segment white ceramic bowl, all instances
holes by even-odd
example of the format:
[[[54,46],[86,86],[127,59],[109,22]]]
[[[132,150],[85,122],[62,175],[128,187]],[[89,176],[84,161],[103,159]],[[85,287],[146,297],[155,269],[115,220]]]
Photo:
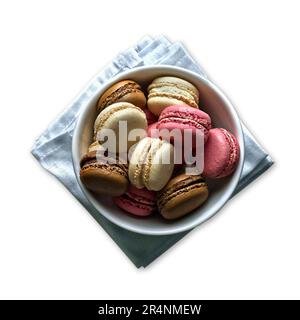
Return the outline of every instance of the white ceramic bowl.
[[[230,198],[238,183],[242,170],[244,159],[244,144],[243,133],[238,115],[230,102],[218,87],[209,81],[202,78],[196,73],[177,67],[161,65],[159,66],[150,66],[137,68],[126,71],[120,74],[109,81],[96,92],[93,97],[86,102],[78,119],[73,138],[72,152],[74,169],[79,184],[88,199],[98,211],[99,215],[103,215],[112,222],[121,227],[137,233],[153,235],[162,235],[173,234],[189,230],[202,223],[217,213]],[[233,175],[223,179],[208,181],[210,193],[210,196],[204,205],[190,214],[178,220],[172,221],[165,220],[157,214],[146,218],[139,218],[126,214],[114,205],[109,197],[105,196],[96,196],[84,187],[79,178],[80,167],[79,163],[81,158],[92,141],[93,129],[93,124],[97,115],[96,106],[97,101],[103,92],[109,87],[116,82],[125,79],[132,79],[145,86],[151,82],[154,78],[167,75],[179,77],[191,82],[199,89],[200,95],[200,108],[209,114],[212,120],[213,127],[222,127],[228,129],[236,136],[240,146],[240,157],[238,165]]]

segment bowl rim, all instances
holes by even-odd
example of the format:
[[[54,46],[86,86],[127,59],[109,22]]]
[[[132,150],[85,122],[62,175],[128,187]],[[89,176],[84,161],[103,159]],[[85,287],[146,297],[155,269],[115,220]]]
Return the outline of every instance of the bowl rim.
[[[72,162],[75,175],[78,183],[82,191],[87,199],[96,210],[103,216],[113,223],[122,228],[136,233],[150,235],[170,235],[188,231],[203,223],[211,218],[220,211],[221,208],[228,202],[237,186],[241,175],[244,163],[244,135],[239,117],[232,103],[218,86],[206,78],[197,73],[181,67],[166,65],[153,65],[151,66],[141,66],[126,70],[113,77],[102,85],[84,102],[84,106],[81,107],[75,126],[72,139]],[[130,75],[140,71],[149,70],[155,69],[161,71],[166,74],[173,71],[178,73],[182,73],[182,78],[186,75],[203,82],[213,90],[220,98],[229,110],[236,126],[238,139],[240,147],[240,156],[239,163],[229,186],[225,190],[218,202],[219,205],[209,209],[212,212],[208,216],[203,218],[203,215],[195,216],[196,218],[185,224],[174,226],[170,225],[163,229],[151,230],[146,228],[142,228],[131,224],[105,212],[100,211],[98,207],[97,208],[98,201],[91,196],[88,191],[81,182],[75,162],[79,152],[80,126],[81,123],[89,109],[88,107],[96,95],[107,90],[110,86],[119,81],[130,77]]]

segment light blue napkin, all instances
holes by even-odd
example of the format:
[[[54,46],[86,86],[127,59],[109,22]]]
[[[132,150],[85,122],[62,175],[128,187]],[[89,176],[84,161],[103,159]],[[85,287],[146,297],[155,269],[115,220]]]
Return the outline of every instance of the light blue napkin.
[[[146,36],[133,47],[122,52],[103,70],[97,75],[62,114],[55,119],[35,142],[31,152],[44,168],[55,176],[81,203],[104,229],[137,267],[145,267],[189,232],[165,236],[151,236],[134,233],[121,228],[113,224],[105,218],[91,205],[82,192],[78,184],[73,170],[71,149],[73,132],[78,116],[86,102],[93,97],[96,90],[112,77],[125,70],[139,66],[163,64],[180,66],[198,73],[206,78],[204,71],[194,60],[181,43],[172,43],[163,36],[153,38]],[[273,163],[272,159],[262,148],[243,124],[245,140],[245,162],[241,178],[235,194],[245,187],[270,167]]]

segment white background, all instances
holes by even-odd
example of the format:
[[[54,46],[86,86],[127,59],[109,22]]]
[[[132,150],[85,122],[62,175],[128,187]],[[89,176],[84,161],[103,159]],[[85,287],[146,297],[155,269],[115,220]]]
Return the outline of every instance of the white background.
[[[0,3],[0,95],[1,99],[0,134],[1,138],[0,267],[0,298],[42,298],[142,299],[146,298],[165,299],[300,298],[300,253],[299,128],[300,54],[299,37],[300,23],[298,1],[100,1],[11,1]],[[57,180],[44,171],[29,153],[34,140],[77,94],[85,84],[119,52],[132,45],[146,34],[156,35],[163,34],[173,41],[182,41],[215,82],[223,89],[236,106],[241,117],[277,163],[270,170],[236,197],[214,218],[191,233],[147,268],[138,270],[85,210]]]

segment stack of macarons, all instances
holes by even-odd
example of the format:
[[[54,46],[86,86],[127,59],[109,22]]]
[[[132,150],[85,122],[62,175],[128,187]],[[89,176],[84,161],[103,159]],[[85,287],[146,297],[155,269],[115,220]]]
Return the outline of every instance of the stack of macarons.
[[[210,116],[199,108],[199,91],[193,84],[183,79],[169,76],[163,76],[153,80],[146,89],[133,80],[123,80],[110,87],[102,94],[97,103],[98,114],[94,123],[93,133],[94,139],[81,161],[80,177],[83,184],[92,192],[111,196],[115,204],[125,212],[140,217],[145,217],[157,212],[167,220],[177,219],[190,213],[205,203],[209,195],[209,187],[205,179],[216,179],[223,178],[233,173],[239,160],[239,145],[234,135],[224,128],[212,128],[212,122]],[[175,129],[182,133],[189,129],[194,137],[200,132],[203,137],[204,161],[204,168],[201,174],[188,174],[184,171],[185,165],[183,161],[180,165],[174,163],[175,146],[172,140],[166,140],[161,132],[171,132]],[[116,141],[116,149],[107,153],[104,133],[106,129],[112,130],[119,138],[120,122],[126,122],[128,132],[133,129],[140,129],[142,133],[133,140],[125,136]],[[191,148],[196,150],[199,146],[194,138]]]

